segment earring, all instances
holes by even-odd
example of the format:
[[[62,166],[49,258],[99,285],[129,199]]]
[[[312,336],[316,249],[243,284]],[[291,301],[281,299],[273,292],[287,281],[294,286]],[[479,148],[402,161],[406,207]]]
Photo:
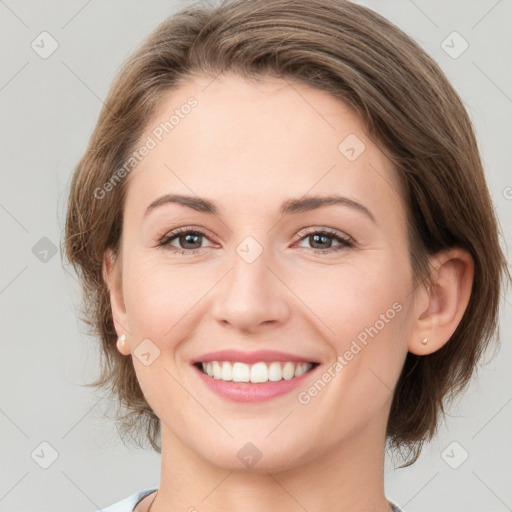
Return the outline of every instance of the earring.
[[[428,341],[428,337],[424,338],[421,342],[422,344],[426,345]]]
[[[123,347],[125,343],[126,339],[126,334],[122,334],[118,339],[118,343],[119,343],[121,347]]]

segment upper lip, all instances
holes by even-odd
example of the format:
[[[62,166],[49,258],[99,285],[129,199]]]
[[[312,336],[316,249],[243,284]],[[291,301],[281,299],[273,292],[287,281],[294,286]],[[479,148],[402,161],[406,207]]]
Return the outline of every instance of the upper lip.
[[[318,363],[318,361],[302,356],[289,353],[271,350],[261,350],[249,352],[231,349],[205,353],[192,360],[192,364],[211,361],[221,361],[242,362],[248,364],[253,364],[259,362],[289,362],[309,362]]]

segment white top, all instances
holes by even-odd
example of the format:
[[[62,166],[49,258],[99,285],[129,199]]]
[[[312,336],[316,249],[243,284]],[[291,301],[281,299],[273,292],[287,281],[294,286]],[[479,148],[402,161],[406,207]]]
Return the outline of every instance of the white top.
[[[95,512],[132,512],[140,501],[146,496],[156,491],[158,489],[156,488],[148,490],[138,492],[120,501],[100,510]],[[394,512],[403,512],[394,503],[388,500]]]
[[[140,501],[146,496],[156,491],[159,488],[154,488],[152,489],[138,492],[122,500],[108,506],[95,512],[132,512]]]

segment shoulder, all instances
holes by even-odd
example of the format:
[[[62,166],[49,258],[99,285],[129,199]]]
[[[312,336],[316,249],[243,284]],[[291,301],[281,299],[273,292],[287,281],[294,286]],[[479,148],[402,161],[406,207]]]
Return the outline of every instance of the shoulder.
[[[133,510],[138,503],[142,499],[149,494],[155,492],[157,488],[137,492],[126,498],[101,509],[95,512],[133,512]]]

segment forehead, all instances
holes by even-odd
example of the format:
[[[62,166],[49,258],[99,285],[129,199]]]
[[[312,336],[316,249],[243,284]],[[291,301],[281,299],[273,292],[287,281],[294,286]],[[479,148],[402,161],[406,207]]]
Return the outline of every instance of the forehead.
[[[178,192],[203,196],[213,196],[252,211],[257,207],[279,202],[291,196],[299,197],[309,193],[338,192],[376,202],[386,199],[389,207],[396,207],[400,201],[398,180],[392,165],[366,133],[362,121],[352,109],[326,92],[306,85],[275,78],[262,79],[251,83],[235,74],[213,78],[197,77],[167,93],[139,141],[139,147],[145,144],[150,148],[131,173],[127,202],[135,198],[146,203],[157,195],[167,192]]]

